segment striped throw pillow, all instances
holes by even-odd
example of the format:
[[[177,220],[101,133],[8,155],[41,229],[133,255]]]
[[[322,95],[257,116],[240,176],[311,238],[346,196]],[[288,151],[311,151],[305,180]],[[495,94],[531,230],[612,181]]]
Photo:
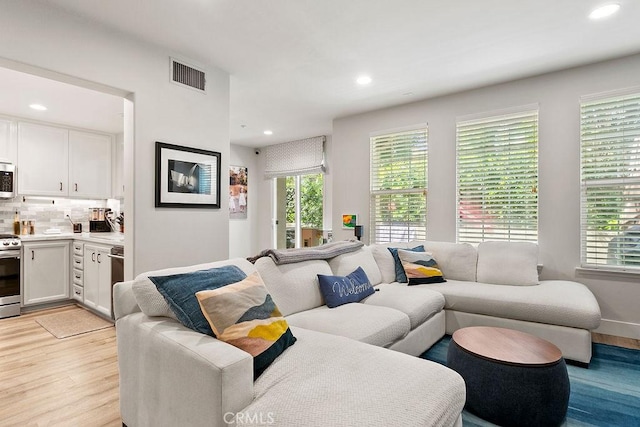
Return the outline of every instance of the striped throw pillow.
[[[408,285],[414,285],[446,282],[438,265],[432,254],[428,252],[416,252],[409,250],[398,249],[398,255],[408,279]]]
[[[209,323],[217,338],[250,353],[254,359],[254,379],[258,377],[284,350],[295,343],[296,339],[291,332],[287,323],[268,292],[259,274],[255,272],[240,282],[233,283],[216,289],[200,291],[196,293],[202,312]]]

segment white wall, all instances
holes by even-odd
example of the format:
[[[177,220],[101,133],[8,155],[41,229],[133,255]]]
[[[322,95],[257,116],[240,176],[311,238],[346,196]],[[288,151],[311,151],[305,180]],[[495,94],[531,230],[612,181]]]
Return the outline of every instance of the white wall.
[[[83,85],[90,86],[92,82],[116,88],[112,93],[131,94],[128,98],[134,101],[133,146],[126,149],[125,164],[132,167],[125,174],[127,217],[126,232],[127,272],[134,274],[153,269],[208,261],[227,258],[229,249],[229,226],[227,210],[154,208],[154,156],[155,142],[159,141],[222,152],[222,172],[229,170],[229,76],[201,58],[185,58],[191,62],[203,66],[207,72],[208,93],[204,95],[169,82],[169,55],[181,57],[180,52],[172,52],[133,41],[119,34],[55,10],[40,2],[3,2],[0,18],[0,66],[9,64],[8,59],[86,80]],[[223,190],[227,181],[223,172]]]
[[[358,213],[365,228],[365,241],[369,241],[369,133],[376,131],[398,128],[427,122],[429,127],[429,157],[428,240],[456,241],[456,190],[455,125],[457,117],[515,107],[535,103],[539,103],[539,236],[540,260],[544,265],[542,279],[575,279],[588,285],[600,303],[604,321],[600,332],[640,338],[640,283],[639,276],[615,275],[575,274],[580,263],[579,100],[582,95],[640,86],[640,55],[625,58],[414,103],[335,120],[333,127],[333,154],[331,161],[333,176],[333,224],[340,224],[341,213]],[[335,239],[350,238],[351,233],[334,226]]]
[[[247,203],[247,219],[230,219],[229,228],[229,258],[242,257],[248,257],[256,254],[261,250],[258,244],[258,218],[264,216],[259,209],[259,200],[261,197],[260,191],[261,171],[259,172],[257,167],[259,155],[255,154],[256,150],[251,148],[236,145],[232,144],[230,152],[230,165],[247,167],[248,182]],[[229,186],[228,171],[225,184]],[[225,199],[224,207],[228,209],[228,204]],[[228,186],[223,193],[228,194]]]

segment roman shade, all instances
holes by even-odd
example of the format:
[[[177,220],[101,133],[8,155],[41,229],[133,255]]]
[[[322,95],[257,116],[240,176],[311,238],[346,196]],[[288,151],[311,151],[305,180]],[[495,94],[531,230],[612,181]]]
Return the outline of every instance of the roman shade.
[[[315,137],[268,146],[263,150],[265,157],[265,178],[271,178],[324,173],[324,148],[325,136]]]

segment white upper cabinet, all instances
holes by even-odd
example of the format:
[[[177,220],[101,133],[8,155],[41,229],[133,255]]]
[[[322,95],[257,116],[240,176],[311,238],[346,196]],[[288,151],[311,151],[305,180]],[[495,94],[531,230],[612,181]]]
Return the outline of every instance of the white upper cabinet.
[[[68,189],[68,130],[61,128],[30,123],[18,123],[18,186],[20,194],[28,195],[65,196],[69,194]]]
[[[82,198],[106,199],[111,197],[112,176],[113,136],[103,134],[71,130],[59,127],[32,123],[20,122],[18,126],[18,193],[25,195],[56,196],[66,196]],[[2,140],[0,135],[0,151],[2,148]]]
[[[14,122],[4,119],[0,119],[0,159],[4,159],[16,163],[15,138],[12,138],[12,126],[14,126]]]
[[[113,140],[111,136],[70,130],[69,135],[69,196],[104,199],[111,197],[111,184]]]

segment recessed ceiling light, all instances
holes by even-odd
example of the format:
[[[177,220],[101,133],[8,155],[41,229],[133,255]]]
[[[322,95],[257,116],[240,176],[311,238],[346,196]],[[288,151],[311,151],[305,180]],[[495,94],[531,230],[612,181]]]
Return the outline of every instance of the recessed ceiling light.
[[[360,75],[356,80],[356,82],[360,85],[366,85],[371,83],[372,82],[372,78],[370,76],[366,75]]]
[[[273,131],[269,130],[265,130],[263,133],[266,135],[272,135],[273,133]]]
[[[33,104],[29,105],[29,107],[35,110],[42,111],[48,110],[46,109],[48,108],[40,104]]]
[[[601,19],[612,15],[620,9],[620,5],[616,3],[611,3],[613,4],[608,4],[597,8],[592,11],[589,15],[589,19],[596,20]]]

